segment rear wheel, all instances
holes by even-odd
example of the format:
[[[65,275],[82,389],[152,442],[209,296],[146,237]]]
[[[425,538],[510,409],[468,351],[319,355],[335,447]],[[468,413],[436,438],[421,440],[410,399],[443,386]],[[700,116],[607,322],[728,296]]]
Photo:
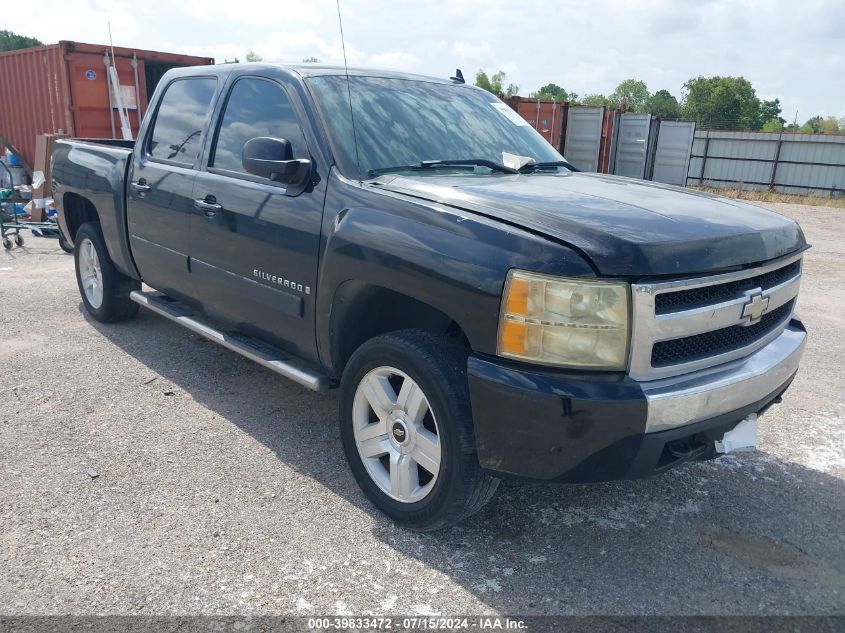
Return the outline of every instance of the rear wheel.
[[[421,531],[435,530],[455,523],[480,510],[492,497],[499,481],[481,471],[476,454],[466,375],[466,351],[449,338],[417,330],[407,330],[377,337],[365,343],[353,355],[345,369],[341,385],[340,412],[342,441],[351,470],[366,496],[382,511],[402,526]]]
[[[116,269],[107,251],[99,223],[85,223],[78,229],[74,248],[76,273],[80,293],[86,309],[92,317],[101,322],[113,322],[131,319],[137,314],[139,306],[129,298],[130,291],[140,289],[140,282],[123,274]]]

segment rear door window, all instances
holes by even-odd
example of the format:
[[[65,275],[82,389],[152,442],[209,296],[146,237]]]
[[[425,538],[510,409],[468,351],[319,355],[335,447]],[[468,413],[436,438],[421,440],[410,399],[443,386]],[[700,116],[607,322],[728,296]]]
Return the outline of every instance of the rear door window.
[[[307,158],[308,154],[303,133],[286,92],[277,83],[257,78],[244,78],[237,81],[232,88],[219,129],[211,164],[215,168],[235,172],[246,173],[242,163],[244,143],[257,137],[270,137],[287,139],[291,144],[294,158]]]
[[[188,166],[193,166],[200,152],[202,132],[212,101],[216,86],[216,79],[212,77],[179,79],[169,84],[161,101],[153,127],[149,148],[149,155],[154,158],[173,162]]]

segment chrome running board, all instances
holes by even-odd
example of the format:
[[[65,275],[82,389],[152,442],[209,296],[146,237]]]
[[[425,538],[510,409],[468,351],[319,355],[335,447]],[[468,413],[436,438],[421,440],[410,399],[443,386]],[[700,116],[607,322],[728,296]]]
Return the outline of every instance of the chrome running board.
[[[190,330],[279,374],[313,391],[322,392],[332,385],[328,377],[313,370],[302,367],[285,357],[282,352],[269,349],[266,345],[253,342],[247,337],[223,332],[199,320],[187,309],[165,295],[135,291],[130,292],[130,298],[140,305],[183,326]]]

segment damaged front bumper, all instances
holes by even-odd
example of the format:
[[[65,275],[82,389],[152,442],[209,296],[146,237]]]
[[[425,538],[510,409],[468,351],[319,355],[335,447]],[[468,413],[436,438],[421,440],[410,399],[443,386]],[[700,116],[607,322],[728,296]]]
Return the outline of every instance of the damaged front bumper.
[[[467,364],[478,455],[482,467],[498,475],[571,483],[644,477],[658,473],[687,461],[715,456],[715,444],[748,415],[762,413],[788,388],[798,368],[807,334],[800,320],[794,318],[779,337],[747,358],[685,375],[642,383],[618,374],[583,374],[537,369],[496,359],[471,357]]]

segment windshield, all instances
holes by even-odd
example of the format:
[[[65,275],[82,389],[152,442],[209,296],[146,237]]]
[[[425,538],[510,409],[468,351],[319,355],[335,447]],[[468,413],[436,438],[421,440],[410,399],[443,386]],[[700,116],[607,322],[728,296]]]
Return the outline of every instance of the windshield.
[[[512,109],[488,92],[462,84],[444,84],[414,80],[353,76],[349,79],[362,178],[372,177],[376,172],[402,166],[419,166],[422,161],[478,160],[501,164],[503,152],[531,158],[540,163],[562,161],[561,155]],[[346,76],[318,76],[307,79],[327,125],[340,170],[349,178],[358,178]],[[492,169],[480,165],[469,168],[478,173],[493,173]],[[454,168],[462,173],[467,171],[465,166]]]

